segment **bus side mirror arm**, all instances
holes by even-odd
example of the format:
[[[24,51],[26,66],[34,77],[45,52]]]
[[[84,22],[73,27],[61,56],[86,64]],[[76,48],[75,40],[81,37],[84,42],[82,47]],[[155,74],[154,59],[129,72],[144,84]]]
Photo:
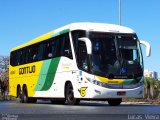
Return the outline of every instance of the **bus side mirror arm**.
[[[87,54],[92,54],[92,45],[90,39],[88,38],[82,37],[84,38],[80,38],[77,40],[85,42],[87,49]]]
[[[148,58],[151,54],[151,47],[149,43],[145,41],[141,40],[140,39],[140,44],[141,44],[145,45],[146,49],[146,55]]]

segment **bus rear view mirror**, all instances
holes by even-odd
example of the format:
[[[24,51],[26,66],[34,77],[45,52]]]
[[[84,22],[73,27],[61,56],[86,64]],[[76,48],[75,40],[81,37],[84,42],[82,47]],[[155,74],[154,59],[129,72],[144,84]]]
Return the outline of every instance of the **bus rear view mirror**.
[[[77,40],[85,42],[87,49],[87,54],[92,54],[92,45],[90,39],[88,38],[82,37],[84,38],[80,38]]]
[[[146,49],[146,56],[149,57],[151,53],[151,47],[149,43],[145,41],[141,40],[140,39],[140,44],[141,44],[145,45]]]

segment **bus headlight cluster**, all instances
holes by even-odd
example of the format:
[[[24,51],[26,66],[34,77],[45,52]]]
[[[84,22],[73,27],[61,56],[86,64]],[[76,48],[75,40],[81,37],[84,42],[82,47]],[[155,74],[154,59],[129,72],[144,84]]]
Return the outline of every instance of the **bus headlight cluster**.
[[[94,79],[89,78],[85,78],[91,83],[102,87],[116,89],[131,89],[139,87],[143,85],[145,83],[142,81],[138,82],[140,83],[134,84],[127,84],[129,85],[121,84],[111,84],[103,83]]]
[[[96,85],[103,86],[104,83],[101,82],[94,79],[88,78],[86,77],[87,80],[91,83],[95,84]]]

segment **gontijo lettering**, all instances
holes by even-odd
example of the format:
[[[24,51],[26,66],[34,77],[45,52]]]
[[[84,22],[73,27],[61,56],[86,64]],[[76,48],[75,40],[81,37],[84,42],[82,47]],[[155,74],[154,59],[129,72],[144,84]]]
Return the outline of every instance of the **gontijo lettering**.
[[[19,68],[19,75],[33,73],[35,73],[36,68],[34,64],[33,66],[30,66]]]

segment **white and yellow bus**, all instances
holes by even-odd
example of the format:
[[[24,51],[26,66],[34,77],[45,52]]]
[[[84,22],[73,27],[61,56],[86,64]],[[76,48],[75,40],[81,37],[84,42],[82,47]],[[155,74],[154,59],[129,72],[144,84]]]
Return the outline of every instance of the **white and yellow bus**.
[[[140,42],[135,32],[131,29],[126,27],[116,25],[100,23],[73,23],[60,28],[59,28],[32,40],[11,50],[9,72],[9,95],[18,97],[22,103],[34,102],[38,99],[51,99],[51,102],[60,103],[65,103],[71,105],[79,104],[80,100],[107,100],[110,105],[118,105],[122,102],[122,98],[142,98],[144,92],[143,59],[140,43],[142,43],[147,46],[147,54],[149,57],[150,51],[150,46],[147,42],[143,41]]]

